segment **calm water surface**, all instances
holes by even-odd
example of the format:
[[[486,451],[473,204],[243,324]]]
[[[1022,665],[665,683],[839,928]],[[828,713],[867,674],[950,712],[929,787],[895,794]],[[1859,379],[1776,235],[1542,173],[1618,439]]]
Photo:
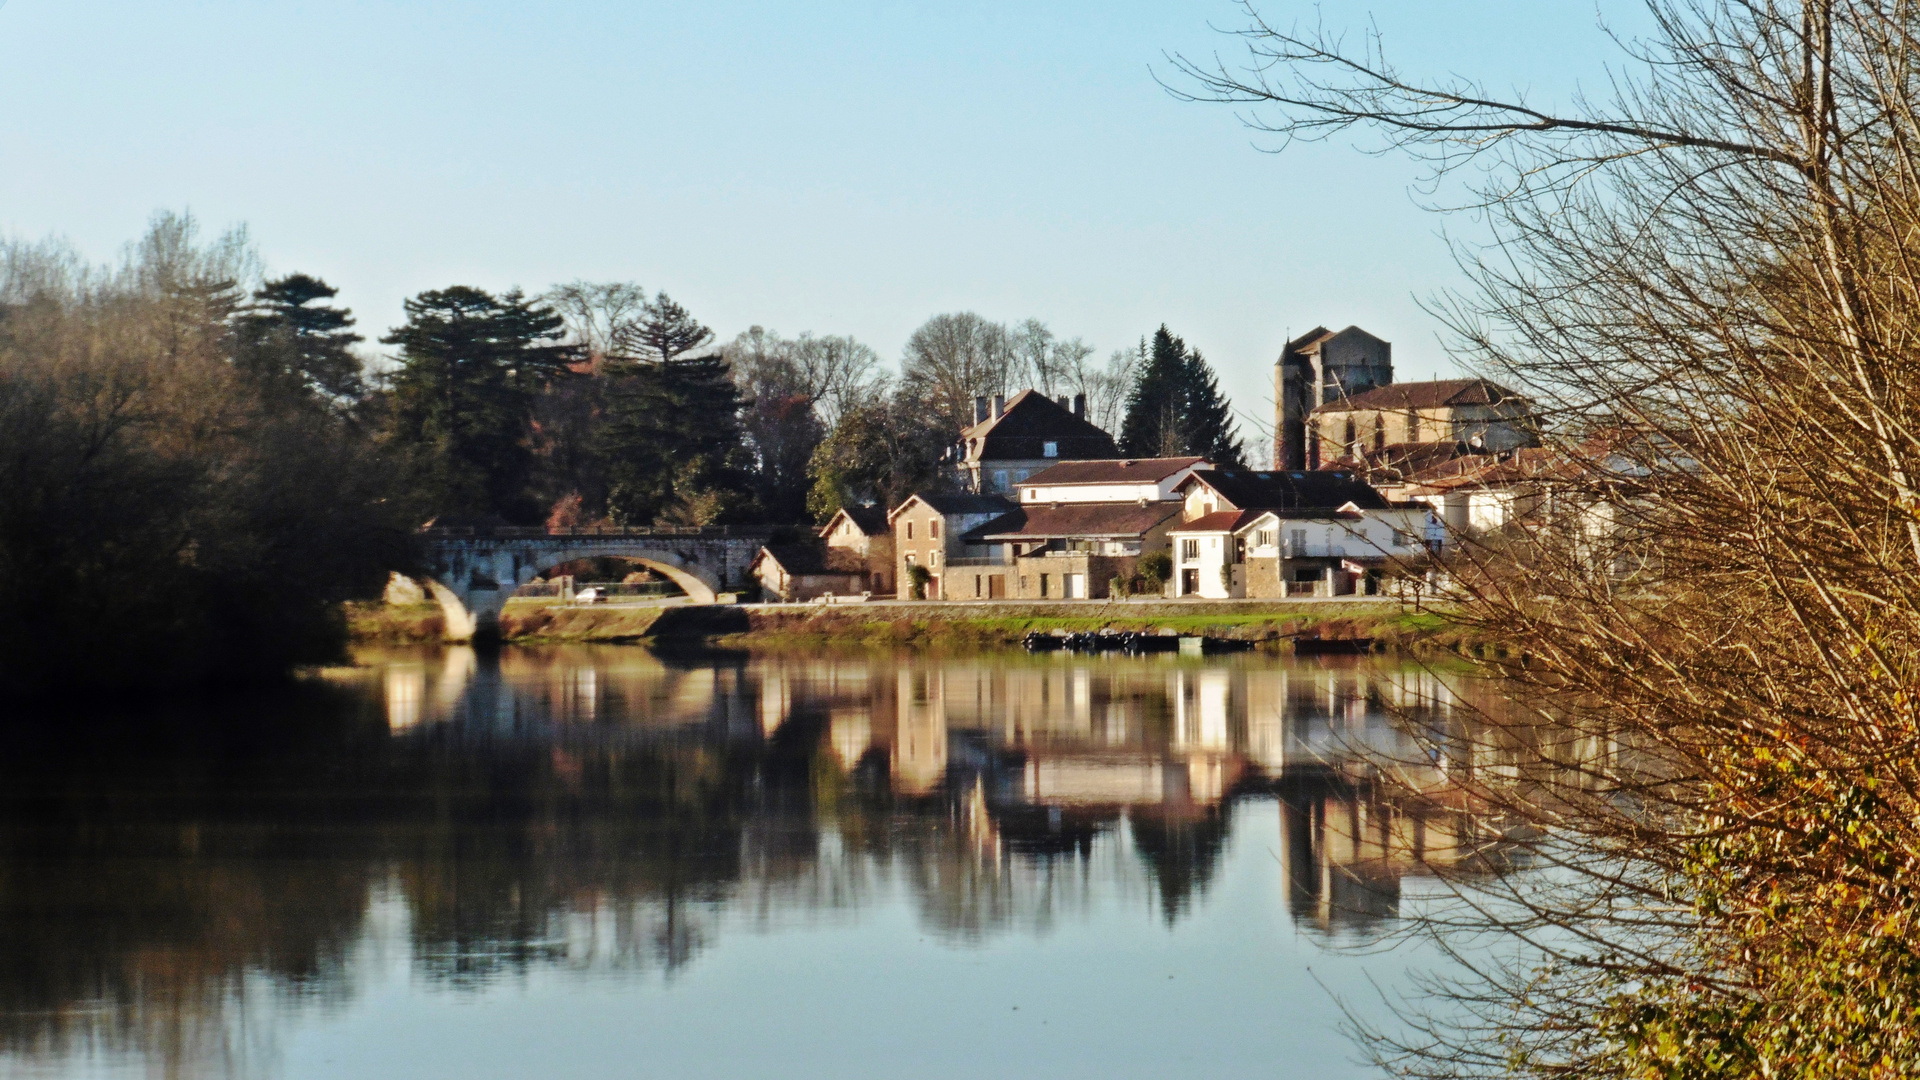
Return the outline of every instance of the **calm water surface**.
[[[1356,744],[1412,754],[1392,713],[1444,729],[1459,705],[1452,688],[1419,669],[1351,659],[659,655],[636,648],[560,646],[483,652],[453,647],[370,651],[288,693],[131,719],[95,715],[84,696],[33,721],[46,736],[7,750],[0,781],[0,1074],[9,1077],[1344,1077],[1369,1075],[1340,1029],[1339,994],[1364,1011],[1436,957],[1389,936],[1439,866],[1487,849],[1483,826],[1438,802],[1386,797],[1349,761]],[[1427,755],[1434,779],[1459,764]]]

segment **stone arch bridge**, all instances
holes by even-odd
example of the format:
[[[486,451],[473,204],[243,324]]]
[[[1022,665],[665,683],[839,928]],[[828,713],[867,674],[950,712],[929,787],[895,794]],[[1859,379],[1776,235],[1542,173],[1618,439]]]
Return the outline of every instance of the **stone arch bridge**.
[[[679,585],[694,603],[714,604],[722,592],[745,588],[750,582],[749,567],[769,532],[728,527],[599,528],[557,529],[500,527],[496,528],[429,528],[422,533],[434,575],[424,583],[444,612],[448,639],[458,641],[497,633],[500,613],[516,589],[552,567],[585,557],[621,557],[639,562]]]

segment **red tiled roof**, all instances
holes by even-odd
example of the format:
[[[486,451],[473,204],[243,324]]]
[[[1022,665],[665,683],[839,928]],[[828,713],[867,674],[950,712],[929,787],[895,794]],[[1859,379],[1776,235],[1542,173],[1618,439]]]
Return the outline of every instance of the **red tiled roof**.
[[[972,543],[1006,540],[1030,540],[1083,537],[1096,538],[1132,538],[1141,536],[1179,514],[1179,504],[1174,502],[1150,502],[1143,506],[1129,503],[1028,504],[1014,512],[988,522],[966,534],[963,540]]]
[[[1063,461],[1030,476],[1015,487],[1078,485],[1083,484],[1155,483],[1188,468],[1207,464],[1203,457],[1173,457],[1168,458],[1072,461]]]
[[[1486,379],[1471,378],[1395,384],[1376,387],[1355,395],[1326,403],[1314,409],[1314,413],[1335,413],[1367,409],[1392,410],[1435,408],[1454,406],[1482,406],[1522,401],[1519,395]]]
[[[1217,511],[1174,526],[1169,532],[1175,533],[1232,532],[1262,515],[1261,511],[1235,510],[1233,511]]]

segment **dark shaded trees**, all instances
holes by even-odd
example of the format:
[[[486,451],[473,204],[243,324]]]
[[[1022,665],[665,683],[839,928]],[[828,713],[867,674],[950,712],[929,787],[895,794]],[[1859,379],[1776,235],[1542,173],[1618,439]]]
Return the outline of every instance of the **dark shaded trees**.
[[[1124,453],[1143,458],[1199,455],[1221,466],[1243,466],[1245,456],[1227,403],[1220,394],[1215,375],[1203,357],[1163,324],[1155,333],[1129,396],[1118,442]]]
[[[742,402],[726,360],[715,352],[701,350],[713,333],[664,293],[658,293],[614,339],[615,354],[607,360],[607,418],[599,434],[600,451],[608,464],[608,514],[618,524],[715,524],[753,515],[751,489],[740,425]]]
[[[391,435],[419,457],[424,497],[442,513],[497,516],[528,524],[542,519],[545,510],[532,489],[533,465],[531,418],[535,396],[555,381],[567,378],[583,350],[561,340],[564,323],[559,314],[513,290],[498,297],[476,287],[458,286],[421,293],[404,304],[408,320],[380,340],[399,347],[400,369],[390,378]]]
[[[365,392],[359,359],[351,347],[364,339],[352,330],[355,321],[349,310],[327,304],[339,291],[317,277],[296,273],[269,281],[253,293],[253,303],[234,317],[234,363],[243,373],[274,395],[334,404],[356,402]]]
[[[904,395],[876,392],[844,413],[840,422],[815,451],[808,466],[812,481],[806,505],[816,521],[824,522],[844,506],[872,503],[889,509],[917,491],[939,489],[951,480],[942,474],[941,456],[949,441],[946,433],[929,424],[917,401]]]
[[[59,691],[78,678],[96,687],[254,680],[281,676],[290,664],[333,659],[344,637],[338,590],[377,587],[390,569],[410,569],[411,510],[395,487],[393,465],[349,416],[300,405],[266,389],[231,355],[235,298],[245,298],[252,254],[242,235],[201,244],[191,217],[162,215],[117,271],[88,267],[58,245],[0,245],[0,693]]]

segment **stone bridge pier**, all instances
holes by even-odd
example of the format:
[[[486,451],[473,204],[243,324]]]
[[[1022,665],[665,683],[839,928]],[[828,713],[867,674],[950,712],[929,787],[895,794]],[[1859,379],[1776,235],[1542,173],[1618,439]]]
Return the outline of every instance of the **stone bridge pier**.
[[[444,612],[448,641],[464,641],[497,634],[500,613],[517,588],[557,565],[589,557],[619,557],[635,560],[675,582],[695,604],[715,604],[720,593],[746,588],[751,582],[749,567],[768,533],[727,527],[630,529],[595,528],[556,530],[505,527],[492,529],[434,528],[424,533],[434,575],[424,583]]]

